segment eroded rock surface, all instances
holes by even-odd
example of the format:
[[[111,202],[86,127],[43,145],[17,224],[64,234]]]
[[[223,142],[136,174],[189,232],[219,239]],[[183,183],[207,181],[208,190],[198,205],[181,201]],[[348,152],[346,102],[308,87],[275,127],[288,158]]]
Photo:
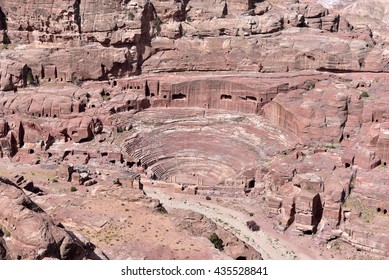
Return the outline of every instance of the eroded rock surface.
[[[18,186],[5,178],[1,178],[1,193],[0,202],[2,209],[0,220],[2,238],[1,243],[1,258],[4,259],[8,258],[13,259],[41,259],[46,258],[69,259],[85,259],[94,250],[89,247],[60,227],[54,224],[53,220],[38,206],[30,199],[25,194]]]
[[[0,153],[3,177],[15,176],[9,168],[21,167],[26,174],[18,174],[15,184],[3,179],[0,200],[4,205],[1,220],[0,259],[19,258],[88,258],[87,245],[76,238],[78,226],[113,257],[117,250],[122,258],[157,258],[152,249],[168,252],[166,240],[156,247],[149,242],[139,240],[133,244],[134,254],[126,251],[123,236],[114,236],[106,231],[104,241],[99,234],[106,223],[112,230],[124,222],[131,224],[131,217],[111,212],[118,220],[82,224],[70,207],[83,207],[81,198],[76,205],[66,204],[78,195],[105,200],[100,192],[120,200],[133,202],[127,212],[136,212],[136,205],[148,205],[156,213],[164,213],[164,207],[156,200],[149,200],[142,192],[143,185],[165,188],[187,195],[203,195],[211,199],[254,199],[278,230],[288,235],[313,235],[318,244],[339,241],[384,258],[389,255],[387,225],[387,166],[389,158],[388,82],[385,75],[389,70],[387,8],[384,0],[364,1],[242,1],[189,0],[181,1],[77,1],[4,1],[0,2],[1,63],[0,70]],[[207,247],[203,252],[188,251],[187,258],[225,258],[206,243],[192,238]],[[242,242],[230,237],[235,247],[226,254],[235,259],[241,254]],[[58,222],[75,229],[74,235],[56,225],[42,209],[46,210]],[[56,209],[52,203],[62,195],[68,199],[60,202],[68,206],[64,211]],[[173,251],[168,258],[185,258]],[[31,201],[24,193],[39,201],[39,206]],[[123,189],[130,189],[137,194],[127,194]],[[87,211],[83,215],[99,219]],[[52,187],[60,184],[62,193]],[[254,251],[247,258],[257,258]],[[177,225],[169,224],[169,231]]]

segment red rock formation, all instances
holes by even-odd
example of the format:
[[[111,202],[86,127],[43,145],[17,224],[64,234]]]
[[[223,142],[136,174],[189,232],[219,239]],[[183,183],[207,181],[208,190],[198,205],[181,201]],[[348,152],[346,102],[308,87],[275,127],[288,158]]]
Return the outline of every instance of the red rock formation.
[[[47,258],[70,259],[81,259],[85,258],[88,252],[82,243],[78,241],[62,228],[56,226],[49,216],[38,206],[27,197],[22,190],[9,180],[1,178],[1,192],[0,203],[3,210],[0,215],[0,222],[3,239],[1,245],[2,259],[7,258],[7,254],[12,259],[40,259]]]
[[[382,49],[373,41],[371,30],[367,27],[348,25],[343,17],[317,4],[297,4],[273,5],[267,2],[255,3],[248,1],[231,2],[219,1],[195,1],[171,2],[161,1],[112,2],[103,4],[97,1],[75,1],[75,0],[41,4],[4,1],[0,2],[6,23],[2,28],[8,39],[5,45],[24,44],[20,48],[4,50],[4,61],[1,81],[2,89],[11,90],[16,86],[57,81],[68,81],[105,79],[111,77],[121,77],[139,72],[172,71],[205,71],[236,70],[272,72],[310,69],[386,71],[386,60]],[[376,63],[381,58],[383,63]]]
[[[204,237],[208,239],[213,233],[216,233],[218,237],[222,240],[223,244],[223,251],[234,259],[243,258],[243,259],[254,260],[262,259],[262,256],[254,250],[251,246],[246,244],[222,228],[218,226],[204,215],[186,210],[184,210],[179,212],[175,210],[174,214],[176,214],[175,222],[178,226],[178,227],[186,229],[191,235]]]
[[[385,11],[382,0],[341,3],[336,7],[305,1],[227,1],[205,0],[175,1],[81,1],[77,0],[32,2],[0,0],[0,32],[2,36],[0,82],[0,156],[19,163],[54,165],[63,162],[58,171],[61,180],[89,186],[98,182],[85,166],[101,166],[144,174],[184,193],[227,196],[259,195],[265,199],[265,212],[279,223],[279,228],[295,234],[316,233],[320,242],[338,238],[361,249],[388,256],[386,225],[387,199],[385,169],[389,160],[389,137],[388,84],[381,72],[388,72],[387,27],[384,14],[380,19],[373,13],[363,20],[356,15],[362,11],[369,14],[373,6],[379,11]],[[8,222],[5,226],[13,238],[0,236],[0,258],[41,258],[45,257],[68,258],[83,257],[84,253],[65,231],[57,227],[22,195],[22,191],[8,182],[1,185],[11,194],[3,197],[7,208],[15,210],[15,215],[6,211]],[[44,224],[48,240],[39,235],[27,236],[21,228],[38,231]],[[29,206],[21,213],[18,197]],[[24,224],[24,215],[34,217]],[[367,238],[373,231],[377,236]]]

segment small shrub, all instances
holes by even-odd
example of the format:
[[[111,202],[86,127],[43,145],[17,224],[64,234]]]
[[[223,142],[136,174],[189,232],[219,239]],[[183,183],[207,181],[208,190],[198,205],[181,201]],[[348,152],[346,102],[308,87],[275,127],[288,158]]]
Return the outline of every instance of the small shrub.
[[[109,101],[111,98],[110,93],[105,91],[104,88],[100,93],[100,94],[104,101]]]
[[[247,221],[246,224],[251,231],[259,231],[260,229],[260,228],[256,223],[255,221],[251,220],[252,221]]]
[[[72,186],[70,189],[71,192],[76,192],[78,189],[76,187]]]
[[[345,201],[343,205],[344,208],[350,208],[359,212],[359,216],[364,222],[368,223],[372,221],[376,215],[376,210],[369,207],[365,205],[357,198],[356,198],[349,196]]]
[[[82,85],[82,81],[73,73],[71,77],[71,83],[73,83],[75,85],[80,86]]]
[[[161,25],[163,24],[162,20],[158,17],[156,17],[153,21],[153,26],[156,31],[156,34],[159,35],[161,31]]]
[[[10,237],[11,235],[9,231],[4,227],[1,225],[0,226],[0,237]]]
[[[233,119],[234,122],[239,123],[245,120],[245,117],[241,116],[239,117],[237,117]]]
[[[209,200],[207,201],[211,200],[211,197],[210,196],[206,196],[206,200]]]
[[[362,92],[360,96],[364,98],[370,97],[369,96],[369,94],[368,93],[364,91],[365,92]]]
[[[340,250],[341,249],[341,245],[339,241],[335,241],[332,246],[333,249],[336,250]]]
[[[334,144],[330,144],[332,145],[325,145],[324,148],[329,149],[335,149],[338,147]]]
[[[71,77],[71,81],[74,85],[76,83],[78,79],[77,78],[73,73]]]
[[[224,245],[222,239],[220,239],[216,233],[212,233],[209,238],[209,239],[213,244],[215,247],[216,248],[221,251],[224,249]]]
[[[26,79],[29,84],[30,84],[34,83],[34,79],[33,76],[32,71],[30,68],[27,72],[27,74]]]
[[[128,20],[134,20],[135,19],[135,15],[131,12],[129,12],[128,15]]]
[[[191,17],[186,14],[185,17],[185,21],[188,22],[192,22],[192,21]]]
[[[303,89],[307,90],[308,91],[309,91],[315,88],[315,83],[313,81],[309,80],[307,81],[303,84]]]
[[[168,212],[165,207],[161,204],[160,205],[159,204],[155,210],[159,213],[163,214],[167,214]]]

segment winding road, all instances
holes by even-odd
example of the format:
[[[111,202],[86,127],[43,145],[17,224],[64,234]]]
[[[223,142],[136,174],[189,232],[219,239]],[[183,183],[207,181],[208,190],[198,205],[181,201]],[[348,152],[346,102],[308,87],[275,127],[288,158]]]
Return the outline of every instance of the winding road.
[[[299,259],[313,259],[305,253],[290,249],[294,247],[284,241],[270,235],[262,230],[255,232],[252,231],[246,226],[247,216],[240,212],[206,201],[200,201],[194,198],[188,196],[184,196],[180,194],[172,193],[167,194],[161,189],[154,187],[146,187],[145,190],[148,196],[159,200],[167,210],[172,209],[181,209],[194,211],[202,214],[250,245],[262,255],[263,259],[268,260]]]

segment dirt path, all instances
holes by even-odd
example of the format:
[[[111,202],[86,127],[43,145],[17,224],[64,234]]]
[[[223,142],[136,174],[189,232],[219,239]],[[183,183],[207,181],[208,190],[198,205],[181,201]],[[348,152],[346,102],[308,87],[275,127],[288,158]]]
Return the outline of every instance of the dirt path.
[[[168,211],[171,209],[182,209],[189,210],[200,213],[204,215],[235,235],[236,236],[250,245],[256,250],[262,254],[263,259],[272,259],[276,260],[287,259],[313,259],[305,253],[291,249],[293,246],[277,238],[270,235],[262,230],[255,232],[250,231],[245,223],[247,218],[244,214],[232,209],[226,208],[207,201],[200,201],[194,198],[173,193],[168,194],[158,188],[145,188],[147,195],[160,200]]]

